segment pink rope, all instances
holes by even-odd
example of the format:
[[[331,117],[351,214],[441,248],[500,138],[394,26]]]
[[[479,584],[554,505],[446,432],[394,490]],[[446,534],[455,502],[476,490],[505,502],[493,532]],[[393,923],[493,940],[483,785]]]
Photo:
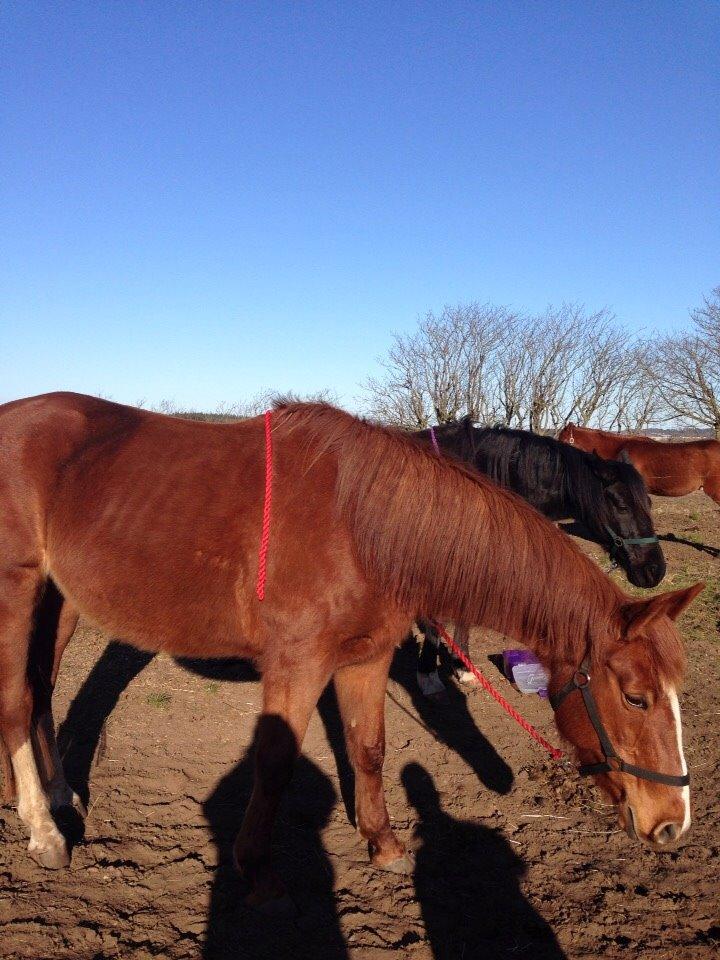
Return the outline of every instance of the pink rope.
[[[476,678],[484,689],[496,700],[505,711],[511,717],[556,760],[560,759],[563,755],[562,751],[554,747],[542,737],[540,733],[526,720],[520,714],[494,687],[465,654],[449,635],[442,625],[434,621],[433,625],[445,643],[451,651],[466,667]]]
[[[430,436],[434,450],[437,456],[441,456],[441,454],[437,440],[434,428],[432,425],[429,429],[430,431]]]
[[[263,601],[265,594],[265,590],[267,559],[269,545],[271,514],[272,488],[272,450],[271,419],[272,411],[266,411],[264,415],[265,437],[265,483],[261,541],[260,544],[258,573],[256,589],[258,600]]]

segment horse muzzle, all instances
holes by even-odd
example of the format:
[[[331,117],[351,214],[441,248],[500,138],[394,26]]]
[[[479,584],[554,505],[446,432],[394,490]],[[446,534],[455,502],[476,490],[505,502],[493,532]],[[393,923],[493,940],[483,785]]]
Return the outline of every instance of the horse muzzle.
[[[621,824],[630,837],[638,841],[647,847],[657,852],[664,852],[676,849],[680,846],[690,826],[690,820],[684,816],[684,812],[678,811],[666,811],[666,815],[655,821],[651,816],[647,827],[643,822],[643,818],[627,799],[619,805],[619,817]]]
[[[633,562],[632,558],[628,558],[626,566],[626,571],[628,579],[634,586],[647,589],[657,586],[664,578],[666,571],[665,559],[661,555],[660,559],[641,563]]]

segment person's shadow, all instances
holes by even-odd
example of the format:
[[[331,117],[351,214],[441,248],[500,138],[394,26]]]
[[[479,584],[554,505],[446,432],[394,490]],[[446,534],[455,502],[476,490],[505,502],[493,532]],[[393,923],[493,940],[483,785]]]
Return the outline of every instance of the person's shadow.
[[[233,864],[233,845],[251,794],[255,753],[252,746],[238,765],[222,779],[203,805],[217,851],[218,862],[211,893],[206,938],[203,951],[203,960],[235,960],[240,957],[271,958],[288,955],[331,960],[343,960],[349,955],[339,926],[333,887],[334,871],[322,844],[320,832],[328,822],[336,802],[336,793],[331,781],[314,763],[302,755],[295,766],[292,779],[276,822],[273,845],[273,861],[288,890],[297,911],[296,915],[278,915],[271,906],[265,911],[249,907],[244,900],[249,890]]]
[[[442,810],[438,793],[432,778],[420,764],[410,763],[402,770],[402,780],[410,803],[417,812],[416,841],[415,890],[435,960],[515,960],[522,956],[538,960],[566,960],[548,924],[526,900],[520,888],[520,881],[526,870],[525,865],[499,831],[473,822],[457,820]]]
[[[458,754],[470,767],[485,787],[501,795],[508,794],[514,781],[513,771],[478,728],[468,706],[468,698],[449,683],[447,703],[434,703],[423,695],[419,688],[416,677],[418,657],[416,643],[409,640],[397,652],[392,664],[390,676],[408,692],[415,708],[423,723],[436,739]]]

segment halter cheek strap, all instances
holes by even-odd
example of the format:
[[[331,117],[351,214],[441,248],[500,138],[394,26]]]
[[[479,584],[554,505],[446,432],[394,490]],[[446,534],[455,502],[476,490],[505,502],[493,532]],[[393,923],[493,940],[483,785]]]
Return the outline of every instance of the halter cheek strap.
[[[559,692],[548,697],[555,713],[566,697],[576,690],[580,691],[590,721],[598,737],[605,760],[599,763],[580,765],[579,770],[580,775],[589,775],[613,772],[621,772],[643,779],[671,786],[684,787],[689,784],[689,773],[681,776],[655,772],[626,762],[617,753],[600,718],[596,703],[590,688],[590,675],[586,658],[570,680]]]

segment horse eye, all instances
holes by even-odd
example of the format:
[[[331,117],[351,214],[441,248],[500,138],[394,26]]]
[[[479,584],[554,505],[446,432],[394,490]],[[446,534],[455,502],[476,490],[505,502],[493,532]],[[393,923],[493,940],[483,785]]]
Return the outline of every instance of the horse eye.
[[[646,710],[648,706],[647,701],[643,697],[631,694],[623,693],[624,698],[628,705],[637,709]]]

